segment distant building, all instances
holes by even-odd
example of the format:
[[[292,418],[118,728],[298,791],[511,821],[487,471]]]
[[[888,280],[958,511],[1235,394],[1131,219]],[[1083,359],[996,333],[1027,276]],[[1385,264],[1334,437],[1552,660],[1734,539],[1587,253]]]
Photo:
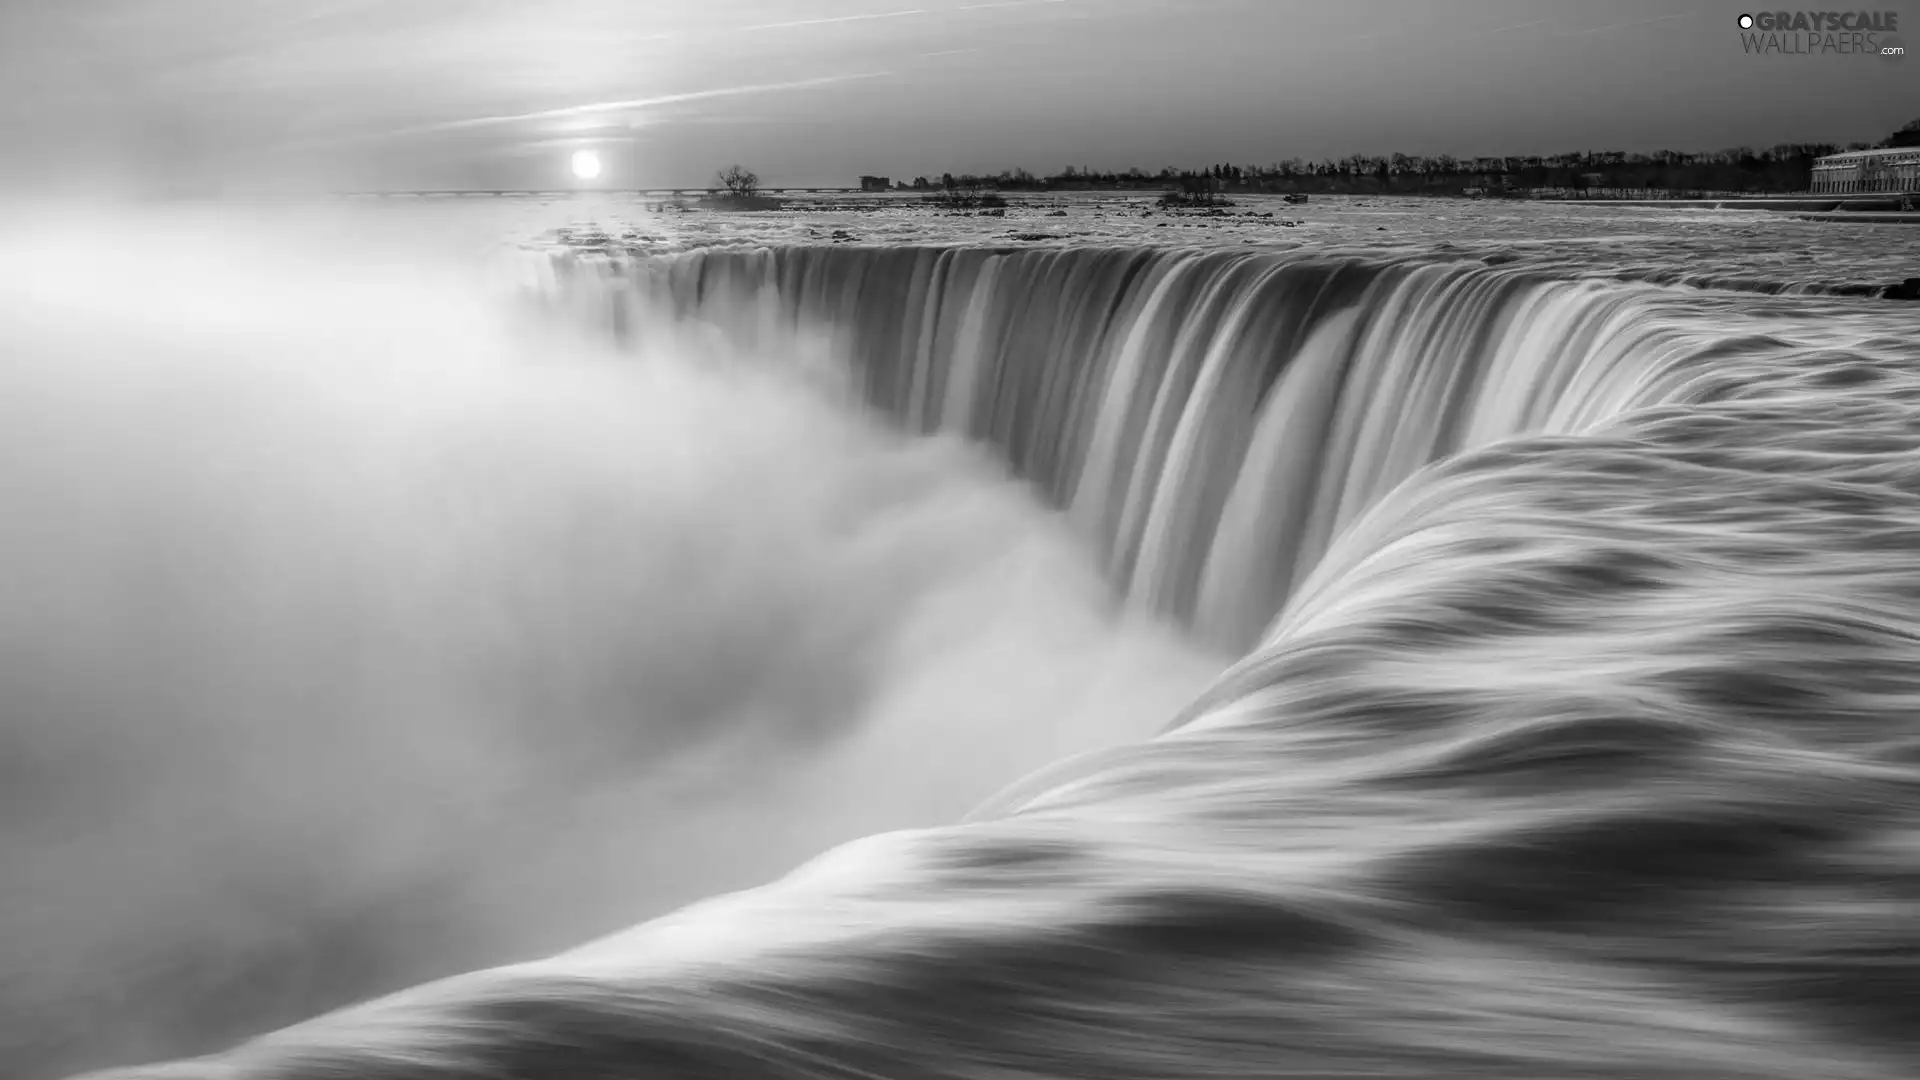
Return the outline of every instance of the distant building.
[[[1892,193],[1920,192],[1920,147],[1898,147],[1845,152],[1819,158],[1813,163],[1811,192],[1818,194]]]
[[[891,189],[891,182],[889,178],[876,176],[860,176],[860,184],[862,192],[885,192]]]

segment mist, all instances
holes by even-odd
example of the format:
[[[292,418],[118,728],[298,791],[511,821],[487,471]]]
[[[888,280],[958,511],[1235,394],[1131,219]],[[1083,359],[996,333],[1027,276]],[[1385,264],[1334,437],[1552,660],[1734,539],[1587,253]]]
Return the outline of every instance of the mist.
[[[1222,666],[1160,627],[1124,616],[1078,540],[984,452],[947,438],[909,439],[852,410],[822,373],[836,363],[805,335],[751,354],[710,333],[656,333],[617,354],[499,289],[415,236],[372,241],[330,220],[182,211],[173,217],[45,216],[0,226],[0,750],[0,1056],[30,1076],[203,1051],[321,1010],[441,974],[533,956],[783,872],[833,844],[876,831],[947,822],[1030,768],[1152,733]]]

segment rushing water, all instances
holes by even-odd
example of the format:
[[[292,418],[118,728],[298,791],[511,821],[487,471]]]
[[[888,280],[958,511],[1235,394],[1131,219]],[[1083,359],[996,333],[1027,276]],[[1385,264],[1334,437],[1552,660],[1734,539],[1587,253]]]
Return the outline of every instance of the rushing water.
[[[1654,287],[1458,253],[1150,247],[736,247],[641,259],[533,261],[517,304],[361,256],[280,260],[232,240],[18,242],[4,269],[4,441],[8,780],[0,1037],[31,1074],[199,1052],[407,982],[537,955],[705,895],[769,880],[809,853],[879,829],[790,875],[553,956],[429,983],[140,1078],[815,1077],[1907,1077],[1920,1062],[1920,729],[1920,315],[1889,301]],[[100,281],[101,264],[141,268],[137,287]]]

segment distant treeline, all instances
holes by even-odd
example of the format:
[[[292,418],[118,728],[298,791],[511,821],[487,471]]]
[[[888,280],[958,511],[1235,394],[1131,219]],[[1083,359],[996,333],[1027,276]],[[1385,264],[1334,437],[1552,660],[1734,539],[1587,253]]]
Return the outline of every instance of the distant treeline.
[[[1706,153],[1586,151],[1541,157],[1429,157],[1396,153],[1386,156],[1359,155],[1313,161],[1298,158],[1266,165],[1218,164],[1198,170],[1167,167],[1152,173],[1136,167],[1119,173],[1069,167],[1055,176],[1037,176],[1022,168],[993,175],[945,175],[936,181],[923,176],[895,188],[926,191],[995,189],[1004,191],[1209,189],[1221,192],[1388,194],[1486,194],[1553,189],[1569,193],[1620,191],[1680,196],[1705,192],[1785,193],[1809,190],[1813,160],[1844,148],[1828,144],[1784,144],[1761,150],[1743,147]],[[1916,119],[1879,146],[1920,145],[1920,120]],[[1875,144],[1855,143],[1843,149],[1867,149]]]

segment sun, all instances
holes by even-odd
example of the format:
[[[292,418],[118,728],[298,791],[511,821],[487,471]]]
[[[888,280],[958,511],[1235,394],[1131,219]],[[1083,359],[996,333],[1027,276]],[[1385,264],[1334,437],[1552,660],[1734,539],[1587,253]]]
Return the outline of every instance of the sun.
[[[582,150],[573,154],[571,160],[571,170],[574,176],[583,180],[591,180],[596,178],[602,173],[602,164],[598,152],[591,150]]]

